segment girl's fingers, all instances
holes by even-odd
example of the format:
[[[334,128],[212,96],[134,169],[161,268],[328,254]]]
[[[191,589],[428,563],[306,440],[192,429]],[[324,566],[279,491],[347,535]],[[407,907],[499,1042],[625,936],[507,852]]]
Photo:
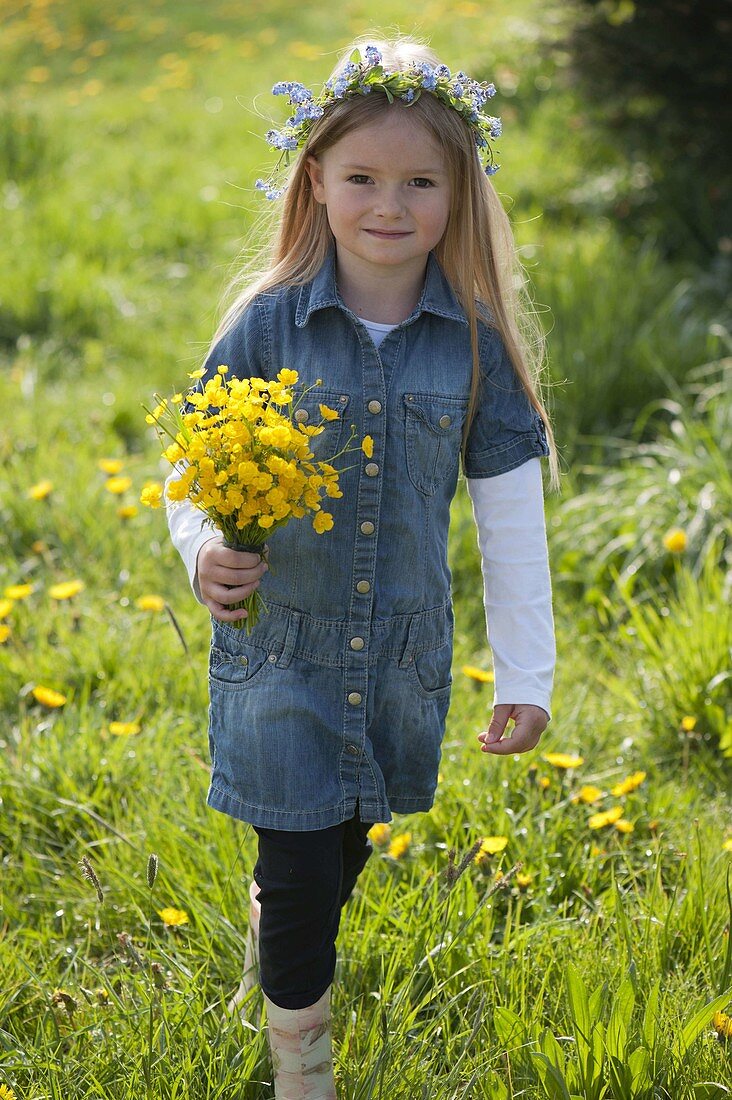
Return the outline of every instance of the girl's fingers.
[[[257,580],[267,571],[268,567],[266,563],[256,561],[252,567],[229,568],[221,566],[211,569],[209,578],[211,582],[221,585],[237,586]]]
[[[227,606],[244,599],[253,593],[259,585],[258,579],[251,583],[232,587],[214,584],[210,586],[209,591],[212,598],[220,605]]]

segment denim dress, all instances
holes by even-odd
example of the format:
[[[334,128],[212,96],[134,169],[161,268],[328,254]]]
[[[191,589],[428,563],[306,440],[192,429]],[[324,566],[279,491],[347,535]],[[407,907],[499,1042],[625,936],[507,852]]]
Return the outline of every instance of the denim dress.
[[[323,379],[299,404],[298,417],[319,424],[319,402],[340,412],[311,443],[316,460],[329,460],[345,443],[354,424],[358,443],[367,433],[375,441],[371,459],[356,449],[339,459],[341,498],[327,500],[335,527],[317,535],[309,518],[294,519],[268,537],[270,569],[258,589],[268,606],[249,635],[211,617],[209,739],[212,767],[208,805],[224,813],[264,828],[306,831],[327,828],[353,817],[358,803],[361,820],[389,822],[393,813],[428,811],[433,804],[452,681],[453,613],[447,553],[450,506],[458,480],[461,436],[468,405],[472,363],[468,322],[435,256],[429,255],[422,295],[414,311],[376,347],[360,319],[345,306],[336,286],[334,248],[310,283],[260,293],[210,353],[199,389],[222,363],[233,376],[273,379],[283,367],[298,370],[297,391]],[[543,422],[528,400],[495,329],[479,321],[482,400],[469,435],[465,472],[468,477],[493,477],[549,452]]]

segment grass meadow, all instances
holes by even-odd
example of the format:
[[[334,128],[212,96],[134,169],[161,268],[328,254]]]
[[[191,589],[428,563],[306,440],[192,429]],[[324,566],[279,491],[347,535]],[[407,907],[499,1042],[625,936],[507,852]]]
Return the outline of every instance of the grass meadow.
[[[611,197],[625,171],[621,147],[596,134],[572,88],[561,40],[568,9],[537,0],[461,1],[452,7],[347,1],[326,11],[315,4],[81,0],[0,1],[0,404],[0,1100],[263,1100],[273,1094],[260,994],[251,994],[245,1022],[225,1016],[225,1002],[239,983],[255,837],[251,829],[205,808],[208,613],[195,602],[161,514],[139,507],[140,489],[166,472],[141,404],[181,386],[208,346],[222,289],[265,202],[252,187],[272,161],[262,134],[280,114],[268,91],[281,78],[319,84],[351,35],[384,27],[427,35],[448,65],[496,82],[504,132],[497,185],[510,213],[548,338],[551,411],[562,456],[563,490],[546,499],[558,652],[552,720],[535,752],[507,759],[482,755],[475,736],[490,721],[492,688],[476,536],[464,482],[455,498],[450,548],[456,607],[454,685],[436,804],[430,813],[394,818],[343,913],[333,1005],[336,1074],[343,1100],[556,1100],[711,1100],[732,1095],[732,718],[730,707],[731,404],[729,323],[718,282],[707,273],[664,261],[652,241],[620,234]],[[91,863],[99,887],[82,874],[81,859]]]

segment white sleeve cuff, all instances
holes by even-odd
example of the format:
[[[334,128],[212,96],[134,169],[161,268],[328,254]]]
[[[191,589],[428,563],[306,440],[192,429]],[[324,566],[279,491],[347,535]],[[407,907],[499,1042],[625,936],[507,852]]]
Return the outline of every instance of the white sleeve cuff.
[[[205,515],[188,500],[178,501],[170,501],[167,497],[168,485],[179,478],[184,464],[179,463],[171,472],[166,479],[164,488],[166,516],[172,542],[180,555],[187,570],[192,590],[197,601],[203,605],[197,574],[197,560],[199,551],[204,544],[217,536],[219,532],[213,528]]]
[[[534,704],[544,709],[550,719],[556,649],[543,496],[541,459],[536,457],[507,472],[488,478],[467,478],[467,484],[477,528],[484,584],[484,602],[487,631],[494,662],[494,704]]]

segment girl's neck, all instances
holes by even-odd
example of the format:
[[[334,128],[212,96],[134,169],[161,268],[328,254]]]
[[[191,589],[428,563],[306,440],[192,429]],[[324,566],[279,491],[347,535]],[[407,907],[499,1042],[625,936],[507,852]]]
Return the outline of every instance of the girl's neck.
[[[410,316],[420,299],[423,290],[426,263],[422,265],[421,271],[391,270],[382,268],[373,272],[364,269],[361,265],[356,273],[346,261],[344,265],[338,257],[336,265],[336,278],[339,292],[346,306],[359,317],[386,324],[399,324]]]

